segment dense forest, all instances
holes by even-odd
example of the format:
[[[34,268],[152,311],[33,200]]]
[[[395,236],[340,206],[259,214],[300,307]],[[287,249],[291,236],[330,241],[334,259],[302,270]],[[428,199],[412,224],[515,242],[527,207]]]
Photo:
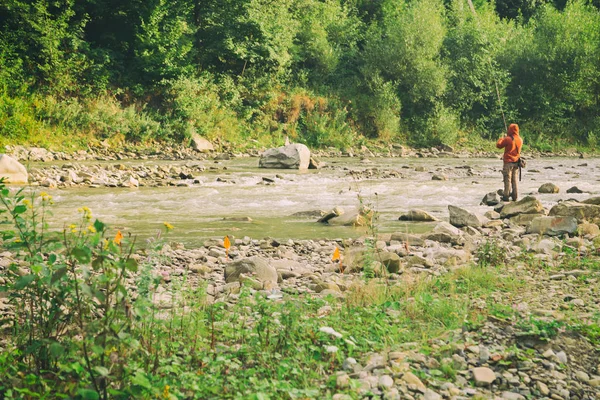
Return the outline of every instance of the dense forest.
[[[281,143],[285,135],[312,146],[350,146],[369,139],[406,143],[416,146],[464,143],[469,141],[495,138],[504,130],[503,111],[508,122],[519,122],[529,144],[542,148],[558,142],[584,145],[594,148],[600,132],[600,7],[599,1],[498,0],[495,4],[480,0],[473,4],[463,0],[1,0],[0,5],[0,144],[15,143],[58,145],[85,143],[92,139],[114,143],[162,140],[182,142],[194,133],[240,146]]]

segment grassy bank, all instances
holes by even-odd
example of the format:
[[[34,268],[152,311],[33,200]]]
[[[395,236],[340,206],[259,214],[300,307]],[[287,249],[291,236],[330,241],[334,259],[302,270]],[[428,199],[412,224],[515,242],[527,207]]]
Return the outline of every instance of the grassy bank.
[[[410,133],[385,140],[381,138],[369,138],[363,135],[347,121],[346,111],[340,111],[338,103],[329,104],[325,98],[299,93],[285,95],[281,92],[277,101],[265,110],[260,120],[248,122],[231,110],[220,109],[217,102],[199,110],[196,105],[175,101],[168,110],[153,109],[143,104],[135,104],[125,107],[114,98],[105,96],[90,100],[60,100],[52,96],[30,95],[13,97],[6,94],[0,96],[0,148],[9,145],[21,145],[29,147],[42,147],[55,151],[73,152],[103,145],[111,147],[117,151],[124,147],[139,148],[158,146],[162,144],[177,145],[189,143],[192,135],[199,134],[218,144],[224,149],[239,151],[250,149],[261,149],[282,145],[287,137],[294,141],[306,144],[313,149],[335,148],[340,150],[357,149],[364,145],[372,149],[385,149],[393,143],[409,146],[416,144],[408,140]],[[525,141],[524,153],[529,149],[544,152],[576,151],[594,155],[597,149],[595,143],[583,143],[562,138],[549,138],[539,133],[530,133],[526,126],[521,130]],[[455,141],[447,143],[459,151],[497,151],[494,139],[485,139],[481,136],[499,137],[501,133],[474,132],[458,131]],[[186,117],[175,117],[184,112]]]
[[[339,373],[351,357],[368,366],[372,356],[410,350],[412,359],[428,356],[426,370],[409,363],[387,366],[387,355],[382,362],[397,376],[407,376],[408,372],[428,382],[466,382],[464,361],[449,358],[478,343],[493,340],[508,350],[495,360],[497,368],[512,368],[537,357],[534,349],[517,343],[511,335],[501,338],[491,335],[490,324],[501,333],[509,329],[530,340],[546,342],[562,334],[582,334],[587,346],[600,346],[599,315],[582,316],[575,306],[560,307],[564,315],[540,316],[522,310],[522,304],[533,304],[549,295],[547,285],[557,284],[552,275],[580,269],[575,281],[565,279],[571,298],[586,291],[588,282],[597,281],[598,257],[568,253],[564,261],[548,262],[524,253],[510,264],[504,264],[504,252],[493,242],[486,242],[477,250],[478,264],[468,264],[438,276],[406,273],[395,279],[369,277],[366,272],[345,291],[343,298],[287,292],[252,291],[252,280],[230,292],[229,300],[214,302],[206,286],[190,286],[187,273],[173,277],[167,292],[170,304],[160,307],[154,302],[162,277],[153,274],[152,265],[160,261],[162,241],[150,241],[145,253],[133,254],[134,237],[127,237],[94,219],[89,208],[80,208],[81,219],[57,232],[44,221],[54,202],[46,192],[25,197],[21,192],[13,194],[0,185],[2,249],[11,251],[14,259],[3,268],[1,292],[11,306],[2,308],[0,371],[0,394],[4,398],[75,398],[80,399],[175,398],[325,398],[344,393],[355,399],[369,391],[344,381]],[[173,227],[165,223],[166,232]]]

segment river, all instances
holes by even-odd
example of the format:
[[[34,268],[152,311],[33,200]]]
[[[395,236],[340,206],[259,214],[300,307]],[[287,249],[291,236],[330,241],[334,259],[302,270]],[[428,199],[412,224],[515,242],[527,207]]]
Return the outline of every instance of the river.
[[[500,159],[456,158],[375,158],[366,162],[356,158],[325,159],[328,168],[304,171],[259,169],[257,158],[238,158],[218,164],[228,169],[202,173],[198,178],[201,182],[190,187],[90,188],[76,188],[47,190],[55,199],[53,223],[61,226],[78,220],[77,208],[88,206],[97,218],[113,227],[138,235],[142,239],[153,236],[163,228],[163,221],[175,226],[168,239],[192,246],[210,237],[222,237],[229,234],[238,237],[248,236],[258,239],[269,237],[279,239],[315,239],[356,237],[365,234],[364,228],[334,227],[316,223],[315,219],[294,217],[294,213],[312,210],[329,210],[337,206],[348,209],[359,206],[361,202],[377,210],[379,217],[375,228],[380,232],[423,231],[428,229],[427,225],[398,221],[399,215],[413,208],[421,208],[442,219],[448,220],[448,204],[456,205],[482,214],[492,208],[479,205],[483,196],[502,187]],[[600,193],[600,159],[541,158],[529,160],[520,185],[520,196],[534,193],[547,208],[562,199],[572,198],[581,200]],[[354,178],[348,171],[363,173],[374,169],[398,172],[402,177],[387,177]],[[561,192],[557,194],[537,194],[537,188],[548,181],[560,186]],[[566,190],[574,185],[585,190],[584,194],[567,194]],[[445,174],[449,180],[432,180],[432,174]],[[185,164],[191,161],[159,161],[171,165]],[[206,161],[194,163],[209,166],[216,164]],[[124,164],[151,163],[147,161],[131,161]],[[266,185],[262,177],[275,181]],[[251,221],[230,220],[248,217]]]

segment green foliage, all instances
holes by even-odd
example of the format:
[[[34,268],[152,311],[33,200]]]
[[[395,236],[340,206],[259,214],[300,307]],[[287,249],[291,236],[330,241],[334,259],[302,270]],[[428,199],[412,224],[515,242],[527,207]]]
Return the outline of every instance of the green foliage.
[[[505,251],[495,240],[491,239],[482,243],[477,249],[475,253],[477,260],[478,266],[483,268],[490,267],[495,267],[503,265],[505,261],[506,257]]]
[[[560,330],[565,328],[565,323],[560,321],[552,320],[544,320],[531,317],[527,320],[522,320],[517,324],[517,328],[524,333],[538,337],[543,340],[548,340],[556,337]]]
[[[90,209],[80,208],[81,221],[56,232],[45,223],[53,199],[46,193],[11,192],[2,185],[0,191],[3,247],[11,250],[16,257],[9,269],[6,287],[14,313],[5,315],[0,333],[6,341],[0,359],[0,395],[4,398],[41,397],[61,397],[97,399],[120,398],[250,398],[262,393],[274,397],[329,397],[338,390],[327,378],[340,368],[345,357],[359,357],[369,352],[387,350],[407,341],[427,341],[447,330],[459,328],[467,321],[477,321],[478,310],[471,309],[472,297],[484,298],[501,283],[494,271],[468,268],[416,284],[390,287],[374,280],[351,288],[346,302],[285,294],[284,301],[275,301],[258,292],[253,296],[247,288],[242,288],[235,303],[208,302],[205,286],[191,287],[186,274],[173,278],[167,289],[151,266],[169,262],[160,253],[162,240],[158,236],[144,253],[133,252],[134,239],[116,234],[108,226],[92,218]],[[441,365],[439,375],[453,380],[457,373],[451,365]],[[156,301],[160,297],[166,299],[166,304]]]
[[[580,144],[594,150],[600,130],[599,105],[600,79],[600,13],[597,6],[582,0],[563,2],[506,0],[494,3],[475,1],[476,17],[464,2],[456,0],[377,1],[351,0],[173,0],[134,1],[6,0],[0,6],[0,142],[60,147],[85,145],[95,139],[120,141],[184,140],[194,133],[242,146],[279,144],[286,133],[312,146],[346,147],[355,144],[359,134],[376,139],[407,142],[417,146],[461,143],[465,140],[491,139],[504,130],[501,109],[509,122],[518,122],[527,144],[542,151]],[[300,93],[325,105],[304,111],[291,124],[277,113]]]

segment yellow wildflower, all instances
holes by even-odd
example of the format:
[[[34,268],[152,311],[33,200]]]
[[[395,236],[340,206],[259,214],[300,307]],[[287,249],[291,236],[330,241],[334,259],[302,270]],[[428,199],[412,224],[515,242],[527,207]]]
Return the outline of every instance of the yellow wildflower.
[[[41,191],[40,196],[43,202],[44,201],[51,202],[53,197],[46,192],[42,192]]]
[[[168,399],[170,397],[169,392],[170,387],[169,385],[165,385],[163,392],[163,398]]]
[[[96,231],[95,227],[93,225],[89,225],[87,228],[91,233],[95,233]]]
[[[163,224],[167,230],[168,231],[173,230],[174,228],[174,226],[167,222],[163,222]]]
[[[91,210],[87,207],[82,207],[77,210],[77,211],[83,214],[83,217],[87,220],[91,220],[92,216]]]
[[[25,199],[24,198],[23,203],[27,208],[31,209],[33,208],[33,204],[27,199]]]

